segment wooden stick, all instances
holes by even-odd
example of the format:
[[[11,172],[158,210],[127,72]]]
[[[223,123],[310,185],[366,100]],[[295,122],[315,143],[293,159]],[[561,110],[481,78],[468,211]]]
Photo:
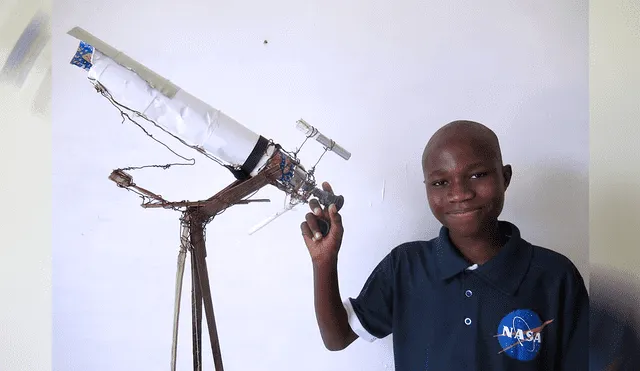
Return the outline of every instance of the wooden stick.
[[[202,313],[203,301],[200,282],[200,276],[197,268],[197,264],[195,252],[191,248],[191,258],[192,292],[192,343],[193,363],[194,371],[202,371]]]
[[[171,208],[196,207],[203,206],[209,201],[184,201],[182,202],[166,202],[148,203],[140,205],[144,208]],[[247,204],[257,202],[270,202],[270,199],[252,199],[250,200],[239,200],[234,204]]]
[[[191,237],[197,270],[200,291],[204,305],[204,310],[207,318],[207,322],[215,369],[217,371],[224,371],[217,328],[211,295],[211,291],[209,283],[209,277],[206,262],[206,256],[204,236],[203,224],[192,219],[191,228]]]

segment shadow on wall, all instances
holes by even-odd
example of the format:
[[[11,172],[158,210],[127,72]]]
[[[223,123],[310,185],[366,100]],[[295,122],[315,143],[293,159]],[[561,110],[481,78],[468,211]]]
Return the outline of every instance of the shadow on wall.
[[[570,76],[562,76],[562,85],[551,85],[522,97],[522,103],[510,121],[512,128],[500,138],[505,148],[504,161],[512,164],[514,173],[511,186],[505,199],[505,213],[524,228],[522,232],[523,237],[533,243],[559,252],[571,259],[581,272],[588,285],[589,251],[589,208],[588,137],[589,108],[588,101],[588,61],[585,54],[584,59],[575,62],[582,62]],[[536,157],[528,162],[513,163],[510,154],[516,152],[522,153],[532,152]],[[529,157],[520,155],[522,159]],[[519,126],[517,133],[515,126]]]
[[[615,254],[620,253],[627,258],[630,252],[635,252],[636,259],[640,258],[639,246],[637,234],[633,234],[629,231],[637,231],[640,226],[640,214],[638,214],[638,205],[640,205],[640,184],[622,183],[616,181],[617,175],[612,173],[606,186],[606,193],[601,195],[595,189],[592,205],[592,222],[599,226],[598,241],[593,241],[599,249],[604,249],[608,253]]]
[[[604,370],[617,371],[640,371],[640,285],[638,281],[637,268],[640,264],[640,246],[637,235],[640,225],[640,217],[637,213],[637,205],[640,205],[640,187],[636,184],[616,182],[617,174],[612,174],[605,193],[601,196],[595,191],[596,198],[592,204],[592,221],[597,227],[597,231],[591,241],[593,247],[591,249],[592,259],[600,262],[599,256],[606,256],[605,261],[611,262],[609,266],[595,264],[591,267],[590,288],[591,308],[590,331],[590,369],[594,371]]]
[[[588,212],[588,175],[584,172],[577,171],[577,167],[569,163],[552,166],[545,164],[513,164],[513,179],[505,197],[505,209],[502,218],[510,220],[520,227],[523,238],[530,242],[559,252],[570,258],[587,279],[589,245],[588,230],[589,217]]]
[[[640,303],[640,288],[633,276],[608,268],[594,265],[591,269],[591,283],[590,294],[591,298],[590,333],[590,370],[597,371],[635,371],[640,370],[640,318],[638,311]]]
[[[11,88],[14,94],[24,94],[23,98],[29,101],[31,108],[31,113],[43,117],[47,117],[50,111],[51,67],[49,62],[50,56],[51,33],[50,28],[51,18],[49,9],[40,9],[34,4],[25,4],[21,2],[11,11],[17,15],[12,21],[0,24],[0,47],[9,47],[7,58],[0,69],[0,84]],[[19,19],[26,17],[30,10],[34,12],[28,23],[22,25]],[[20,30],[16,27],[25,27]]]

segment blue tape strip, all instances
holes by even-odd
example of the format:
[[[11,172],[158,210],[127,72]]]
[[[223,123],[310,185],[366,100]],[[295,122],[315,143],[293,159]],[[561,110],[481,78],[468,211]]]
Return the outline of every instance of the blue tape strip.
[[[286,159],[283,155],[281,158],[280,169],[282,171],[282,175],[280,178],[281,181],[289,183],[290,181],[294,175],[294,165],[290,163],[286,172],[285,173],[286,163]]]
[[[75,54],[70,63],[71,64],[79,67],[83,69],[88,71],[92,66],[91,60],[94,49],[92,46],[83,41],[81,41],[79,46]]]

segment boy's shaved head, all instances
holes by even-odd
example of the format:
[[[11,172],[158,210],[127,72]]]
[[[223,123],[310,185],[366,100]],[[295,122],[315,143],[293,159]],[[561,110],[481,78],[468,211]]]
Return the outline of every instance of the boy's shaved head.
[[[435,217],[445,226],[449,228],[452,235],[459,237],[474,238],[497,226],[497,220],[502,210],[505,191],[511,180],[511,166],[503,165],[501,151],[498,139],[495,133],[487,127],[477,122],[462,120],[458,120],[441,127],[430,139],[425,147],[422,158],[422,163],[426,188],[430,207]]]
[[[502,163],[502,156],[498,138],[494,132],[486,126],[477,122],[465,120],[458,120],[449,123],[437,130],[430,139],[424,149],[422,159],[423,167],[428,156],[432,153],[434,149],[438,148],[455,139],[471,140],[485,147],[487,151],[487,155],[491,155],[496,156],[496,160]]]

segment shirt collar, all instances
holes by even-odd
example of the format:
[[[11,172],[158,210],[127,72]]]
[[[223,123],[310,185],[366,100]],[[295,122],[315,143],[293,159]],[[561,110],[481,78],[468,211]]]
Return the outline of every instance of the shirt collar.
[[[532,246],[521,238],[519,229],[509,222],[499,221],[500,229],[510,237],[507,242],[491,260],[482,265],[476,266],[470,264],[450,241],[448,228],[441,227],[439,236],[436,241],[436,258],[438,263],[440,275],[443,280],[449,279],[467,270],[471,270],[476,273],[498,289],[509,295],[514,295],[522,282],[530,263],[532,255]]]

